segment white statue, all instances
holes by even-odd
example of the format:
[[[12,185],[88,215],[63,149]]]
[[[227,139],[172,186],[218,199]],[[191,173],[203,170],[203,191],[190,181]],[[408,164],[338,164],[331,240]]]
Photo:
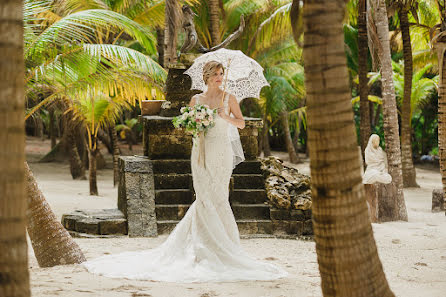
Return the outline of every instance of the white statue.
[[[379,183],[388,184],[392,182],[392,177],[388,173],[388,169],[387,158],[386,154],[379,145],[380,139],[377,134],[372,134],[369,139],[367,146],[365,150],[365,162],[367,167],[363,176],[363,184],[370,184]]]

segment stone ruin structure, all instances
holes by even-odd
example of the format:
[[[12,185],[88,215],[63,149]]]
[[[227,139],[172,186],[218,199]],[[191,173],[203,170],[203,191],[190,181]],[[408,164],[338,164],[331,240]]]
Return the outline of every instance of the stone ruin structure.
[[[143,134],[144,156],[122,156],[119,160],[118,210],[104,210],[78,211],[63,216],[62,223],[74,235],[94,234],[104,236],[116,234],[127,234],[131,236],[155,236],[170,232],[181,219],[194,199],[190,162],[190,156],[192,145],[192,136],[173,126],[172,118],[180,113],[179,109],[187,104],[195,93],[190,90],[191,82],[189,76],[183,74],[193,59],[190,55],[181,58],[187,64],[177,64],[175,68],[170,68],[166,85],[166,100],[171,102],[170,108],[162,110],[159,115],[149,116],[140,116],[140,120],[143,124]],[[269,234],[299,236],[313,234],[311,219],[310,177],[301,174],[295,169],[284,166],[280,160],[272,157],[265,159],[258,159],[258,130],[263,124],[260,118],[245,118],[245,128],[239,131],[246,160],[235,168],[230,183],[230,202],[241,234]]]
[[[198,92],[191,91],[191,78],[183,72],[191,66],[197,55],[183,52],[175,65],[170,64],[165,88],[166,100],[171,102],[170,108],[162,110],[159,115],[147,116],[139,116],[143,126],[143,136],[144,156],[121,156],[119,162],[118,210],[92,210],[78,211],[62,216],[62,224],[75,236],[89,236],[93,234],[98,236],[122,235],[151,237],[171,232],[185,214],[190,205],[195,200],[191,172],[190,157],[192,145],[192,136],[173,126],[172,118],[180,114],[180,108],[188,104],[192,96]],[[313,234],[311,219],[311,202],[309,186],[309,177],[298,173],[295,169],[286,167],[277,158],[258,159],[258,131],[262,124],[261,119],[245,117],[245,128],[239,131],[241,141],[246,159],[234,169],[230,182],[229,200],[241,234],[269,234],[297,236]],[[239,30],[226,39],[221,45],[228,43],[238,35],[243,28],[242,20]]]

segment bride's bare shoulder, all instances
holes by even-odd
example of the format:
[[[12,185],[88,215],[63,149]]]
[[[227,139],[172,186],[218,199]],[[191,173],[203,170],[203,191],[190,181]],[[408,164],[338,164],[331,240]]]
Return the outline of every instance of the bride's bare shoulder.
[[[199,103],[199,96],[201,96],[201,94],[196,94],[192,96],[190,101],[189,104],[190,107],[195,106],[193,105],[197,104],[198,101]]]

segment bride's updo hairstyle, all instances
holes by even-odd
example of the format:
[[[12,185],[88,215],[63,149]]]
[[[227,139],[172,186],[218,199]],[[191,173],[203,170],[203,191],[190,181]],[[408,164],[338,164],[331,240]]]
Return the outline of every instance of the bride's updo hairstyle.
[[[207,81],[214,73],[220,69],[222,69],[224,74],[224,68],[222,64],[216,61],[210,61],[206,63],[203,68],[203,80],[207,86]]]

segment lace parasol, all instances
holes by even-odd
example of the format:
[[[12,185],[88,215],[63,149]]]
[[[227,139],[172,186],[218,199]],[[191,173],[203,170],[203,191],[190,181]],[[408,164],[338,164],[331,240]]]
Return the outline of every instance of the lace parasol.
[[[241,50],[229,50],[225,48],[204,54],[196,59],[191,67],[186,71],[184,73],[190,76],[192,80],[192,85],[191,89],[206,91],[207,87],[203,80],[203,68],[206,63],[210,61],[216,61],[222,63],[225,70],[225,76],[222,87],[227,92],[234,95],[239,103],[243,98],[259,98],[261,89],[265,86],[270,86],[263,74],[263,68],[253,59],[247,56]]]

